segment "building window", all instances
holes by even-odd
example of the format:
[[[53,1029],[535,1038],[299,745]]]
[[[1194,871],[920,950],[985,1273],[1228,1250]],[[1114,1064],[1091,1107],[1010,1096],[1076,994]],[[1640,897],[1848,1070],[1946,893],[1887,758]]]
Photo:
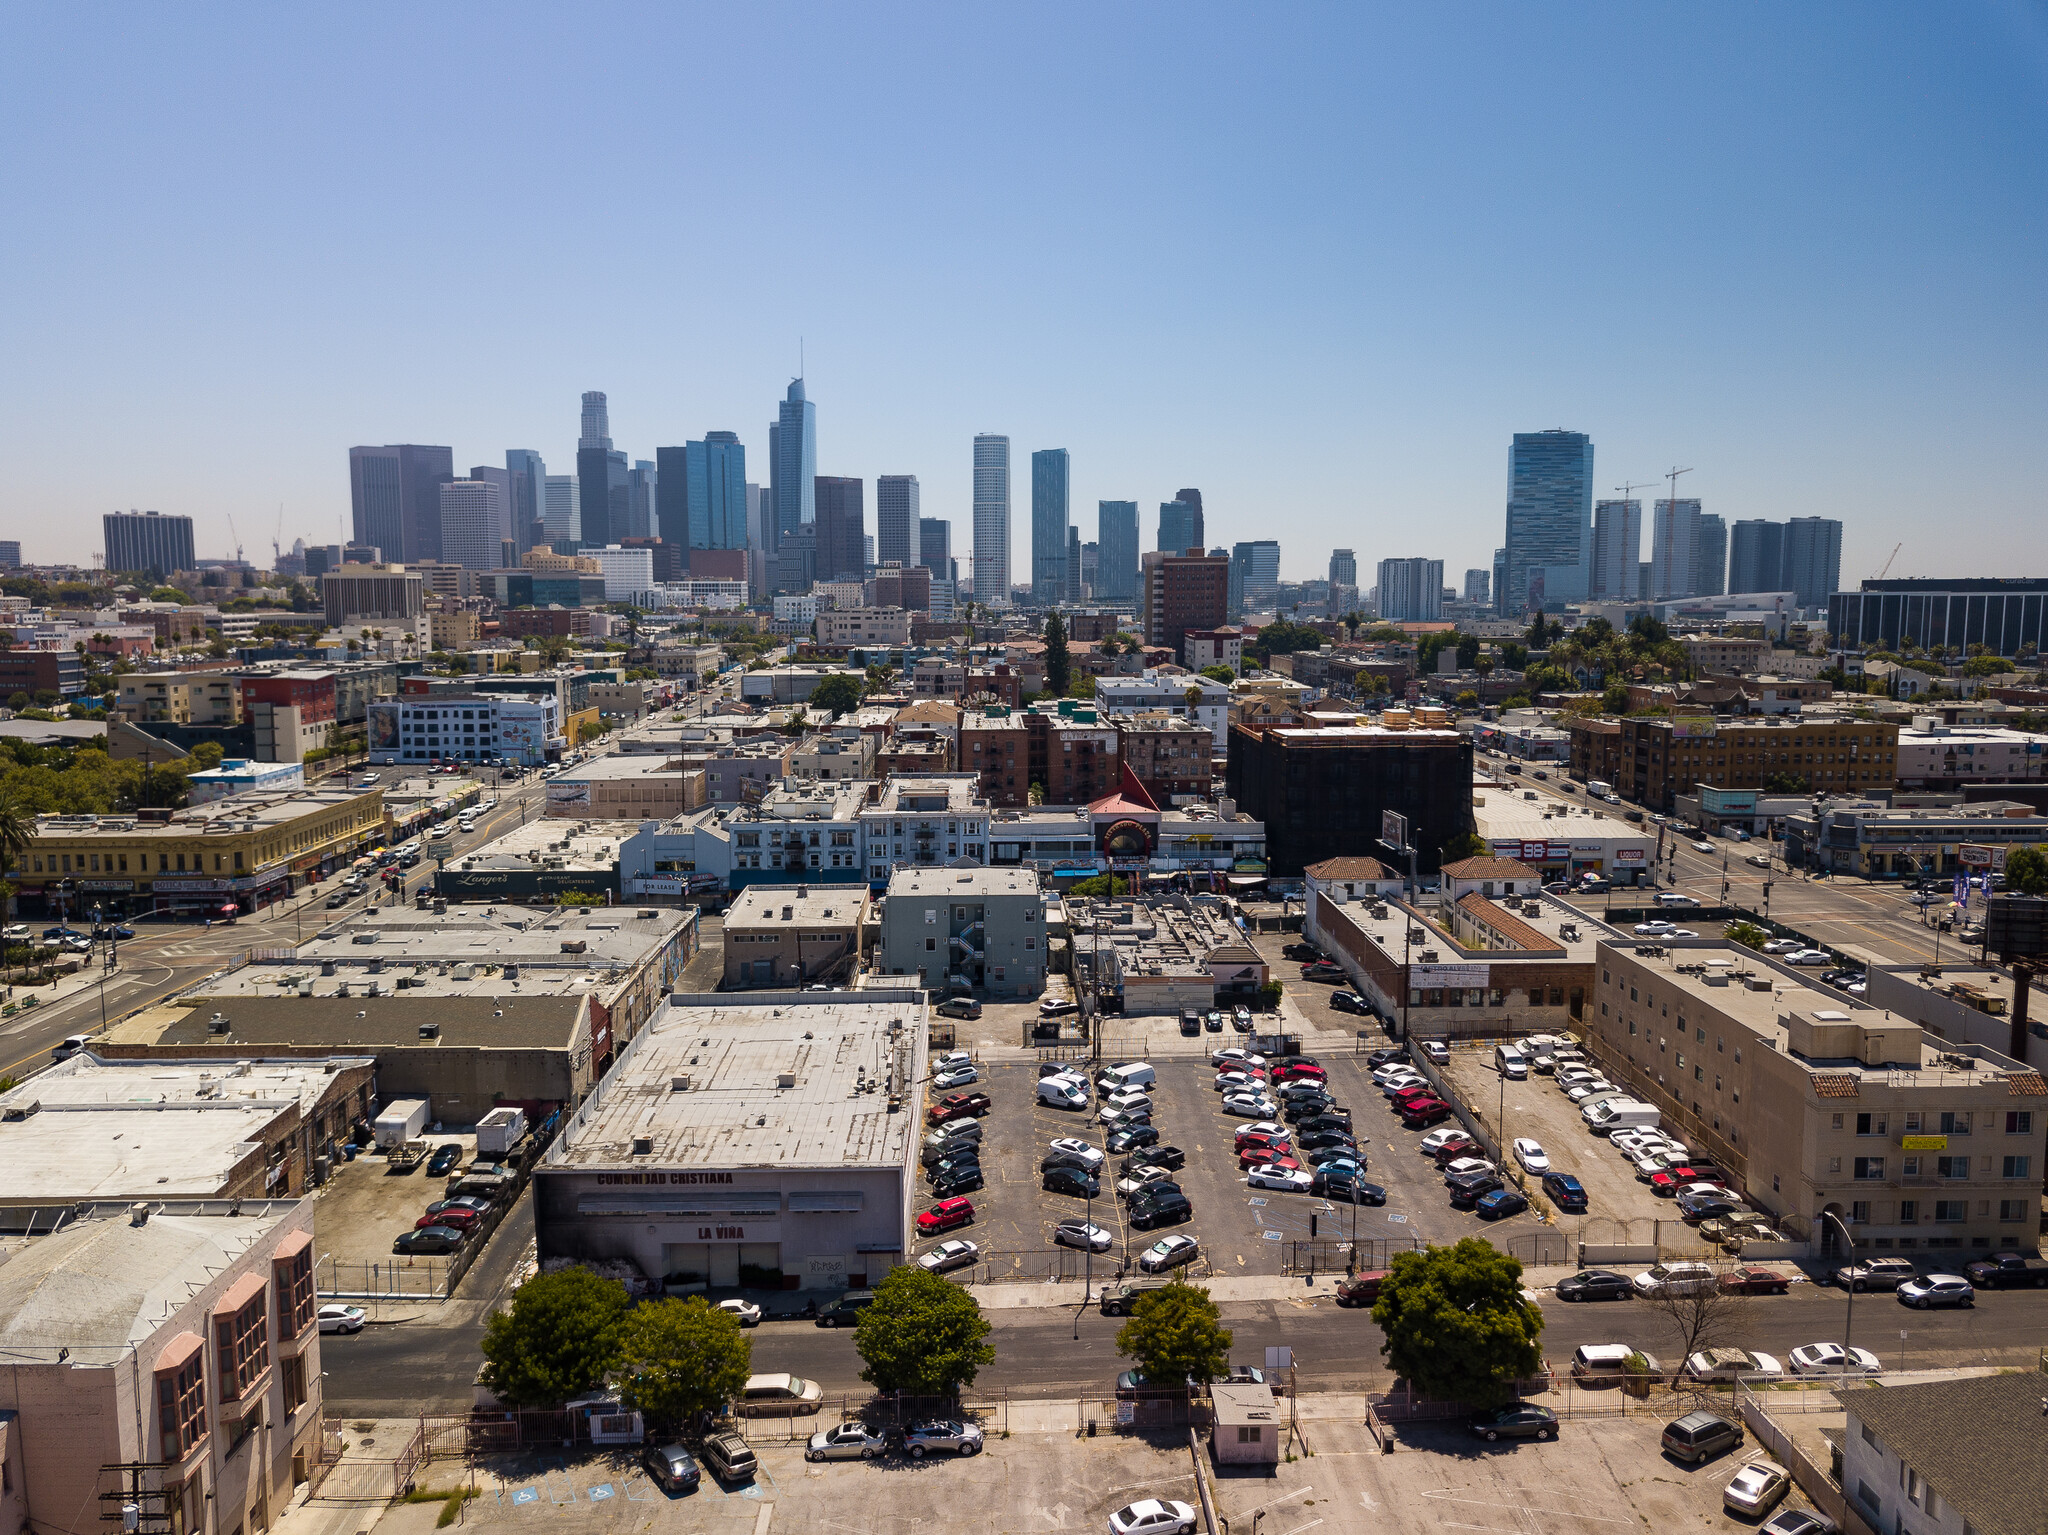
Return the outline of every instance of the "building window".
[[[1898,1207],[1898,1224],[1917,1224],[1917,1200],[1902,1200]]]
[[[1853,1162],[1853,1176],[1860,1180],[1883,1179],[1886,1160],[1882,1157],[1856,1157]]]
[[[1944,1156],[1936,1158],[1936,1175],[1941,1178],[1952,1179],[1963,1179],[1969,1176],[1971,1159],[1967,1154],[1958,1156]]]
[[[1933,1215],[1933,1221],[1945,1223],[1961,1222],[1967,1219],[1967,1201],[1959,1200],[1935,1201]]]
[[[1971,1133],[1971,1115],[1967,1112],[1942,1111],[1939,1116],[1939,1133],[1946,1135],[1967,1135]]]
[[[179,1462],[205,1435],[205,1393],[202,1349],[196,1347],[184,1363],[157,1376],[160,1457],[167,1465]]]
[[[1859,1113],[1856,1117],[1856,1135],[1861,1136],[1884,1136],[1887,1132],[1887,1116],[1883,1114]]]
[[[303,1406],[307,1398],[304,1356],[293,1355],[282,1360],[282,1372],[285,1406],[288,1414]]]
[[[2031,1111],[2008,1111],[2005,1117],[2005,1131],[2009,1134],[2031,1134]]]
[[[2028,1200],[2000,1200],[1999,1205],[1999,1213],[1998,1217],[2001,1222],[2017,1222],[2025,1220],[2028,1215]]]
[[[277,1290],[281,1339],[296,1338],[314,1323],[317,1307],[315,1296],[312,1249],[310,1243],[290,1258],[273,1262],[273,1278]]]
[[[260,1292],[237,1312],[214,1317],[217,1366],[223,1400],[229,1402],[239,1400],[268,1367],[269,1359],[265,1295]]]
[[[2004,1156],[2002,1176],[2008,1179],[2026,1178],[2030,1176],[2031,1157],[2027,1156]]]

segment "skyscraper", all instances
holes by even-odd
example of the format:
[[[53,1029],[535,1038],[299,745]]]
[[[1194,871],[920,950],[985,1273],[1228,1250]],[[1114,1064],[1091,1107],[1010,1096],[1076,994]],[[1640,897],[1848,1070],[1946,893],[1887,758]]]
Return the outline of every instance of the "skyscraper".
[[[1006,435],[982,434],[975,436],[973,448],[973,597],[978,603],[999,608],[1010,606],[1010,534],[1009,439]]]
[[[515,541],[521,554],[533,546],[536,537],[535,524],[544,520],[546,468],[540,454],[533,450],[513,449],[506,452],[506,468],[511,477],[512,496],[509,509]]]
[[[807,400],[803,378],[792,379],[776,420],[770,427],[770,486],[772,518],[763,519],[770,552],[778,548],[783,536],[816,521],[815,488],[817,473],[815,404]]]
[[[733,431],[711,431],[701,440],[658,449],[657,520],[655,532],[667,543],[682,549],[738,550],[748,547],[745,449]]]
[[[439,558],[440,484],[453,479],[451,447],[399,444],[350,448],[350,465],[354,542],[379,546],[387,562],[404,562]]]
[[[506,486],[501,482],[509,478],[507,470],[494,470],[496,480],[478,477],[451,480],[439,486],[439,561],[473,570],[500,569],[502,542],[509,537],[509,518],[506,508]]]
[[[1825,606],[1838,586],[1842,524],[1839,520],[1814,517],[1790,518],[1784,526],[1782,588],[1794,591],[1799,607]]]
[[[1656,600],[1683,598],[1693,595],[1692,585],[1702,503],[1696,498],[1680,498],[1676,500],[1660,499],[1653,503],[1653,534],[1651,558],[1651,599]]]
[[[1640,558],[1642,502],[1635,500],[1600,500],[1595,507],[1591,576],[1587,595],[1592,600],[1629,601],[1636,599]]]
[[[1441,614],[1443,561],[1423,558],[1382,559],[1378,566],[1378,607],[1381,618],[1394,623],[1439,621]]]
[[[858,478],[818,476],[814,485],[816,579],[828,581],[859,581],[865,578],[864,480]]]
[[[1504,570],[1505,580],[1495,582],[1497,608],[1506,617],[1584,597],[1590,576],[1592,487],[1595,448],[1587,434],[1560,429],[1515,434],[1511,445]]]
[[[546,475],[544,490],[545,496],[544,518],[547,540],[550,546],[574,545],[581,542],[580,486],[576,475]]]
[[[585,542],[601,547],[617,538],[619,532],[612,527],[611,474],[612,439],[609,434],[607,395],[601,391],[586,391],[582,396],[582,414],[577,456],[577,472],[583,536]]]
[[[1066,600],[1069,511],[1069,454],[1064,448],[1035,451],[1032,456],[1032,595],[1035,605],[1049,607]]]
[[[1078,527],[1070,524],[1067,529],[1067,547],[1065,563],[1066,578],[1064,600],[1070,604],[1079,604],[1083,599],[1083,552]]]
[[[1256,540],[1236,543],[1231,554],[1232,574],[1231,591],[1238,603],[1233,617],[1271,611],[1276,607],[1279,577],[1280,544],[1273,540]]]
[[[1096,600],[1114,603],[1128,602],[1136,598],[1141,547],[1138,504],[1134,501],[1098,501],[1098,541],[1100,548]]]
[[[950,579],[952,562],[950,520],[930,517],[920,517],[918,521],[919,537],[918,563],[924,566],[938,578]]]
[[[1463,599],[1467,604],[1486,605],[1490,603],[1490,573],[1487,569],[1470,568],[1465,571],[1463,594]]]
[[[1100,581],[1100,541],[1088,541],[1080,545],[1080,593],[1076,601],[1091,601],[1099,599]]]
[[[145,512],[111,513],[103,517],[105,567],[108,572],[147,572],[161,579],[176,571],[196,569],[192,517],[185,515],[166,516],[154,510]]]
[[[1783,589],[1783,553],[1785,528],[1783,524],[1760,519],[1747,519],[1736,521],[1731,530],[1728,578],[1729,593],[1773,592]]]
[[[1691,582],[1691,596],[1716,596],[1725,594],[1727,531],[1724,520],[1719,515],[1702,513],[1698,519]]]
[[[1161,552],[1184,553],[1189,550],[1202,548],[1205,544],[1202,509],[1199,502],[1191,503],[1178,499],[1160,504],[1156,546]]]
[[[1204,506],[1202,492],[1196,488],[1183,488],[1176,492],[1176,499],[1193,508],[1197,520],[1195,525],[1198,530],[1202,527],[1202,518],[1204,514]],[[1196,540],[1200,541],[1199,531]]]
[[[877,479],[875,543],[877,566],[894,561],[906,566],[924,563],[919,545],[921,516],[919,480],[916,475],[880,475]]]
[[[1327,579],[1332,586],[1340,584],[1356,587],[1357,582],[1357,563],[1354,549],[1333,549],[1329,561]]]
[[[498,493],[498,508],[494,525],[497,530],[497,541],[492,543],[487,551],[491,562],[488,566],[477,567],[444,552],[442,558],[446,563],[460,563],[471,568],[502,568],[505,563],[500,557],[503,543],[510,539],[517,554],[518,534],[512,522],[515,490],[515,477],[510,470],[487,465],[471,467],[468,478],[494,486]],[[445,539],[447,500],[444,492],[442,499],[442,521]]]
[[[655,461],[636,460],[627,474],[628,508],[626,528],[622,531],[615,527],[613,531],[614,542],[624,537],[643,538],[656,536],[658,529],[657,499],[658,485],[658,469]]]

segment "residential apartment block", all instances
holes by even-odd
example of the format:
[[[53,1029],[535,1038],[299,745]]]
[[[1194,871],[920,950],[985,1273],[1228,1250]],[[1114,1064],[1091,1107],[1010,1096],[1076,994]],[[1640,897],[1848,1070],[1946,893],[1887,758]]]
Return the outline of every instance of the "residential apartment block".
[[[1619,721],[1616,791],[1654,810],[1671,810],[1675,796],[1705,785],[1726,789],[1767,789],[1793,786],[1838,794],[1856,794],[1893,786],[1897,776],[1898,726],[1873,720],[1720,719],[1704,715],[1687,718],[1628,717]]]
[[[878,968],[888,975],[915,976],[920,987],[936,988],[950,982],[978,987],[993,997],[1029,998],[1043,991],[1046,971],[1045,903],[1036,871],[1025,869],[900,868],[893,873],[879,910]]]
[[[902,608],[863,607],[820,611],[816,616],[816,631],[819,644],[828,649],[884,646],[901,648],[911,641],[911,614]]]
[[[123,717],[140,722],[162,722],[188,725],[233,726],[243,722],[243,695],[241,679],[223,672],[160,673],[129,673],[120,678],[116,708]]]

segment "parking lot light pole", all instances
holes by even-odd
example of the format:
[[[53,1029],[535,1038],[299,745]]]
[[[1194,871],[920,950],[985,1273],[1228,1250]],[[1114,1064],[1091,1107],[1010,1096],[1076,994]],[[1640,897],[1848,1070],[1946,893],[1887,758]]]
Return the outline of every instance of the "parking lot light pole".
[[[1085,1204],[1088,1229],[1084,1243],[1084,1294],[1074,1318],[1073,1338],[1078,1341],[1078,1327],[1080,1315],[1086,1310],[1092,1290],[1092,1262],[1094,1223],[1092,1217],[1093,1194],[1089,1194]],[[1107,1160],[1105,1156],[1104,1167],[1107,1170]]]

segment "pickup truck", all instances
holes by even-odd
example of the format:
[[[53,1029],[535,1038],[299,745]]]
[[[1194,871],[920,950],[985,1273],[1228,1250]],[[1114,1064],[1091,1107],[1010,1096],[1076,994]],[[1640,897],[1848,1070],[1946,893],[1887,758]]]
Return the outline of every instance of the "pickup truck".
[[[2048,1259],[2014,1252],[2000,1252],[1988,1258],[1972,1262],[1966,1266],[1965,1275],[1977,1289],[2034,1286],[2048,1288]]]

